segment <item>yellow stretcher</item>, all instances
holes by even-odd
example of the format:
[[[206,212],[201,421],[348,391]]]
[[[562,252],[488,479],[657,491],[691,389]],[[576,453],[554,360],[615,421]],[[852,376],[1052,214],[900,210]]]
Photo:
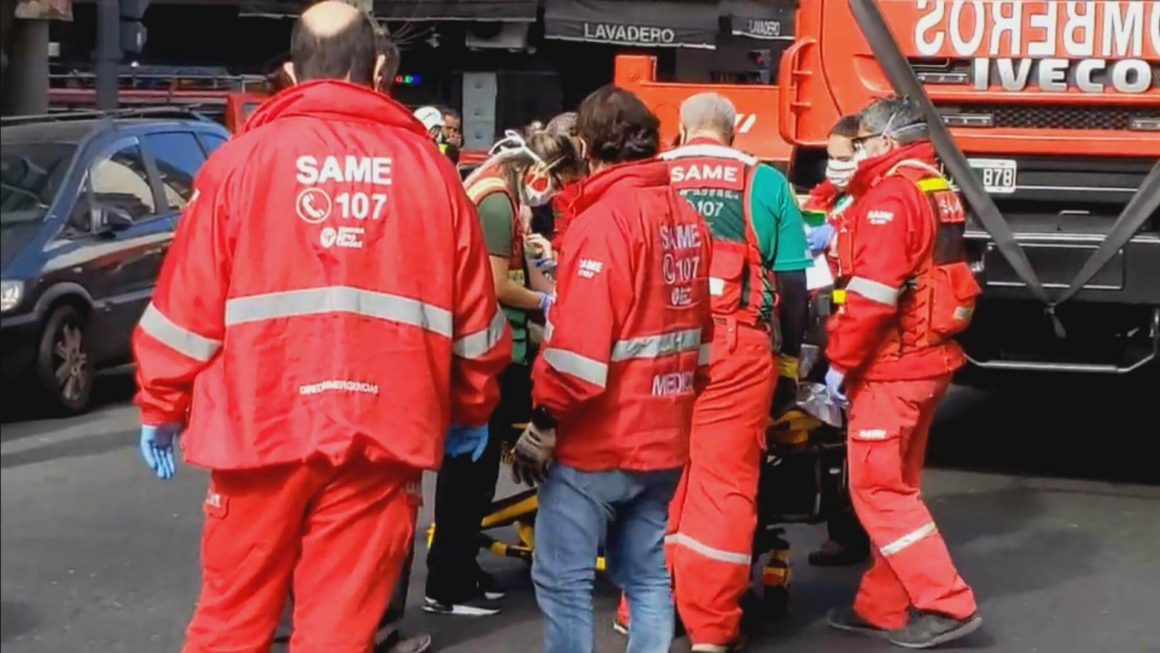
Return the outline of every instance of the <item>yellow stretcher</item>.
[[[754,548],[753,599],[761,605],[760,612],[765,618],[776,618],[784,614],[788,603],[788,590],[792,577],[789,564],[791,547],[782,536],[785,531],[777,525],[788,522],[815,522],[825,520],[820,500],[812,503],[817,508],[799,513],[782,505],[771,506],[759,496],[759,519]],[[491,511],[481,520],[480,547],[497,556],[515,558],[531,562],[535,544],[534,525],[538,504],[536,489],[526,489],[493,502]],[[814,434],[829,429],[822,422],[800,410],[793,409],[776,419],[770,419],[769,438],[774,447],[767,455],[763,471],[762,494],[769,485],[764,479],[767,470],[781,465],[774,460],[784,460],[791,452],[805,452],[812,447],[826,447],[832,451],[836,445],[814,443]],[[509,527],[514,530],[515,541],[500,539],[490,533]],[[504,442],[501,459],[508,465],[511,461],[510,445]],[[431,546],[437,525],[432,522],[427,531],[427,546]],[[605,571],[605,559],[601,554],[595,563],[599,572]],[[517,434],[522,432],[526,424],[512,424]],[[821,484],[821,463],[815,476]]]

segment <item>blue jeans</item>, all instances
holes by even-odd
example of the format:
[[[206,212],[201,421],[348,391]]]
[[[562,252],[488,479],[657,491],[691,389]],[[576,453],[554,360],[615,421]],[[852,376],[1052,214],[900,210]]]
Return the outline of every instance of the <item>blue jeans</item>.
[[[532,572],[538,604],[545,617],[543,653],[590,653],[594,652],[593,593],[597,552],[603,544],[609,576],[627,594],[632,610],[627,653],[668,653],[674,630],[674,612],[669,574],[664,557],[664,540],[668,518],[668,506],[680,478],[681,469],[652,472],[615,471],[588,473],[556,463],[538,493],[539,507],[535,525],[535,549]]]

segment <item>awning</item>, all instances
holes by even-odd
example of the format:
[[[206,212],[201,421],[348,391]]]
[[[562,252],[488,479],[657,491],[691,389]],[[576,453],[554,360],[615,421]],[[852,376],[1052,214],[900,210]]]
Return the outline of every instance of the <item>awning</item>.
[[[717,3],[655,2],[624,0],[546,0],[544,18],[545,38],[629,46],[656,47],[680,47],[714,49],[716,45],[720,12]]]
[[[795,3],[791,1],[775,2],[752,0],[722,0],[720,12],[728,18],[732,35],[762,40],[794,40],[794,27]]]
[[[484,21],[535,22],[538,0],[373,0],[373,12],[376,18],[387,20],[410,21]],[[303,9],[313,4],[314,0],[242,0],[239,4],[240,14],[244,16],[290,17],[299,15]]]

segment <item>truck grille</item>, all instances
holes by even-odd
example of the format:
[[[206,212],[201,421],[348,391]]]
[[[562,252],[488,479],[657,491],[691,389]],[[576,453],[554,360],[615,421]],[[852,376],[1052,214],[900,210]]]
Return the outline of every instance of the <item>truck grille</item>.
[[[940,108],[942,114],[964,113],[975,114],[989,114],[993,120],[993,127],[1001,128],[1087,130],[1132,131],[1132,121],[1143,118],[1155,120],[1160,119],[1160,110],[1132,108],[1050,105],[1026,105],[972,104],[954,108]]]

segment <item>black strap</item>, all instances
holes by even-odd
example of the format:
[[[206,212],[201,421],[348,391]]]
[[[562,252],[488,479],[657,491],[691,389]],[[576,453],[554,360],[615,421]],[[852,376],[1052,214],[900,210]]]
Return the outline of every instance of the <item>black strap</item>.
[[[931,140],[944,165],[958,183],[967,202],[973,207],[980,222],[990,235],[999,251],[1009,263],[1017,275],[1046,306],[1057,336],[1061,338],[1066,336],[1062,324],[1054,314],[1054,306],[1039,278],[1016,239],[1010,227],[970,166],[965,156],[955,142],[898,45],[883,16],[876,0],[848,0],[857,22],[875,54],[885,74],[897,93],[908,96],[920,103],[926,116]]]
[[[1085,284],[1107,264],[1120,248],[1127,244],[1148,219],[1160,212],[1160,162],[1157,161],[1137,192],[1116,221],[1100,246],[1091,256],[1069,286],[1057,300],[1056,304],[1066,301],[1076,294]]]

